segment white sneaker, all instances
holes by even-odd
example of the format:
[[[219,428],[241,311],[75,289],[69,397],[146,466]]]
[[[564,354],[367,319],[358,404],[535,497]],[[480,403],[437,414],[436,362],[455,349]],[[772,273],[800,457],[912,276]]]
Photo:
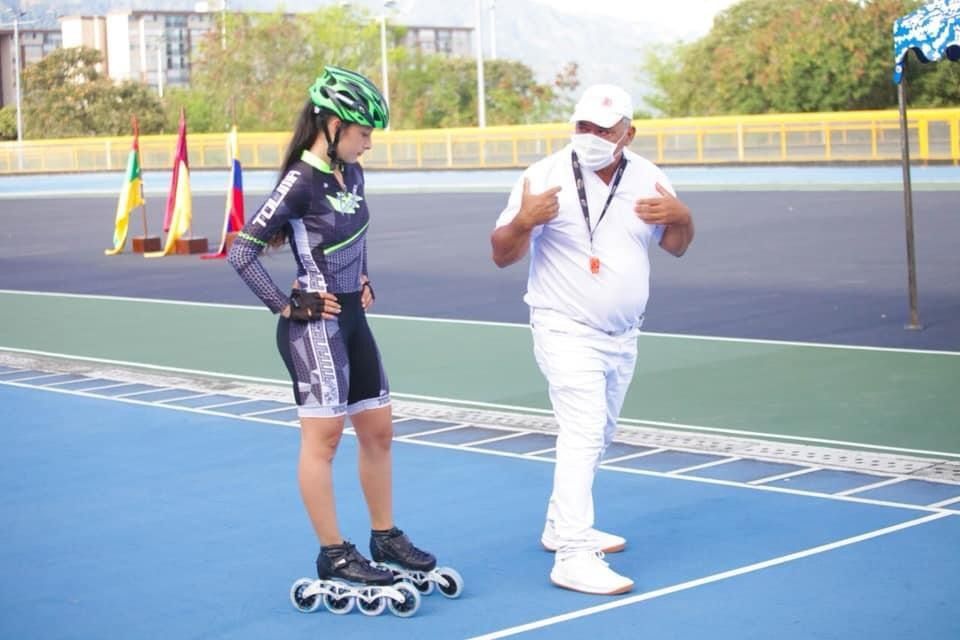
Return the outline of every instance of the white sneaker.
[[[550,574],[551,582],[560,587],[589,594],[613,595],[625,593],[631,590],[634,584],[632,580],[613,571],[603,559],[604,552],[583,550],[570,553],[563,553],[556,556],[553,568]]]
[[[626,539],[620,536],[591,528],[588,534],[590,538],[590,546],[600,550],[606,553],[613,553],[623,551],[626,545]],[[553,521],[547,519],[541,538],[541,544],[547,551],[555,552],[561,545],[556,533]]]

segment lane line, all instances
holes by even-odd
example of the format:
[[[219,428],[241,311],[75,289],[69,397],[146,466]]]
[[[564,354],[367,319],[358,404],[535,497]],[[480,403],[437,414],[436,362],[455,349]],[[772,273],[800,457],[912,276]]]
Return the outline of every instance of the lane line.
[[[668,473],[668,475],[674,475],[683,474],[692,471],[709,468],[722,465],[741,460],[743,459],[739,457],[731,457],[722,459],[674,470]]]
[[[859,442],[780,434],[767,432],[715,427],[629,418],[619,418],[618,423],[626,425],[659,427],[674,430],[744,436],[757,439],[787,440],[792,442],[824,444],[870,451],[902,453],[910,455],[933,456],[960,459],[960,452],[951,452],[881,445]],[[219,372],[149,364],[118,360],[4,346],[0,344],[0,351],[57,358],[64,358],[76,361],[131,367],[169,373],[176,373],[267,384],[289,388],[289,380],[284,380]],[[552,410],[521,406],[399,392],[391,390],[391,395],[401,399],[419,400],[458,407],[474,407],[496,409],[531,415],[552,415]]]
[[[747,484],[754,485],[760,485],[771,482],[789,478],[795,477],[822,470],[822,468],[814,466],[780,474],[756,479],[748,482]]]
[[[952,498],[928,505],[929,507],[934,508],[941,508],[950,506],[956,504],[960,504],[960,496]]]
[[[706,484],[843,502],[872,505],[911,511],[957,515],[960,511],[947,508],[886,501],[850,496],[844,496],[780,487],[772,487],[690,475],[672,476],[667,473],[611,465],[604,463],[599,467],[608,471]],[[300,429],[298,420],[284,421],[230,414],[220,414],[190,407],[165,404],[161,401],[145,401],[132,398],[117,398],[113,396],[101,396],[89,393],[84,390],[74,390],[46,387],[39,387],[0,380],[0,385],[45,392],[76,396],[101,401],[109,401],[184,412],[296,429]],[[398,437],[395,441],[422,446],[530,461],[547,464],[554,464],[554,459],[533,457],[528,453],[515,453],[490,449],[472,449],[457,445]],[[469,426],[465,423],[444,430]]]
[[[912,349],[863,345],[850,345],[764,339],[740,338],[721,336],[681,334],[651,332],[641,332],[640,336],[645,337],[752,344],[805,347],[820,349],[833,349],[931,355],[939,355],[960,357],[960,351]],[[157,298],[140,298],[94,294],[82,294],[58,292],[0,289],[0,294],[58,297],[95,300],[113,300],[117,301],[248,310],[269,313],[268,309],[260,305],[246,305],[189,301]],[[529,324],[524,323],[442,318],[434,318],[386,314],[368,314],[368,317],[427,323],[454,324],[501,327],[529,330]]]
[[[540,629],[565,622],[655,599],[774,567],[863,542],[915,527],[947,517],[949,514],[936,513],[861,534],[745,566],[632,596],[625,597],[611,602],[512,627],[491,633],[472,637],[470,640],[493,640]]]
[[[837,495],[855,495],[859,493],[886,486],[902,482],[908,478],[902,477],[895,477],[889,478],[877,482],[843,491],[837,493]]]

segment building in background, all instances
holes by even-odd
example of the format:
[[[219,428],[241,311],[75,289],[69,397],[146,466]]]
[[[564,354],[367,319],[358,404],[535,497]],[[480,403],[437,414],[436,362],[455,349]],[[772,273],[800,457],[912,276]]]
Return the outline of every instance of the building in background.
[[[12,26],[0,29],[0,107],[11,105],[15,103],[15,74],[14,59],[19,57],[21,72],[26,65],[41,59],[61,46],[62,40],[61,31],[57,29],[33,29],[29,25],[19,25],[19,41],[20,55],[15,57],[14,31]]]
[[[59,18],[60,29],[20,29],[21,71],[30,63],[40,59],[59,47],[86,47],[98,50],[103,54],[104,62],[100,71],[116,81],[133,80],[150,86],[162,93],[166,87],[189,87],[192,57],[197,53],[201,41],[218,26],[219,11],[117,10],[102,16],[66,16]],[[424,53],[466,57],[473,57],[473,27],[405,26],[407,30],[401,45]],[[0,106],[14,103],[13,27],[0,30]],[[196,8],[205,8],[201,2]]]
[[[464,27],[412,26],[406,26],[407,30],[403,45],[412,50],[418,50],[424,53],[439,54],[449,57],[470,57],[474,56],[472,40],[474,28]]]

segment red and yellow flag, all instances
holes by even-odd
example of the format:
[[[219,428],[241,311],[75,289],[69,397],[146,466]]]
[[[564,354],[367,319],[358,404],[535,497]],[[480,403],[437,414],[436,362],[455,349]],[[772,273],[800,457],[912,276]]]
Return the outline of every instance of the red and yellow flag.
[[[137,119],[133,119],[133,143],[128,158],[123,187],[118,200],[115,217],[115,228],[113,238],[114,247],[103,252],[109,256],[116,255],[122,252],[124,248],[128,231],[130,214],[134,208],[145,204],[142,181],[138,137],[139,133]]]
[[[175,252],[176,240],[188,233],[192,223],[192,206],[187,149],[185,112],[181,108],[177,144],[172,175],[172,180],[164,220],[164,230],[168,233],[163,251],[144,254],[148,257],[159,257],[169,255]]]

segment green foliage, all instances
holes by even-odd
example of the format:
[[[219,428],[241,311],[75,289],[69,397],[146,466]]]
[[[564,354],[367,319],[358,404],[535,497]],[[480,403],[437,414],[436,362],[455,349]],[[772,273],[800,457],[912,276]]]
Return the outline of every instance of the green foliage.
[[[190,91],[168,98],[168,122],[175,122],[181,105],[186,108],[191,131],[223,131],[235,120],[241,130],[290,130],[298,111],[307,99],[307,89],[326,63],[356,70],[382,85],[380,30],[378,21],[367,12],[348,6],[330,6],[292,20],[280,14],[228,14],[226,50],[222,48],[219,33],[212,33],[200,44],[200,52],[193,64]],[[474,58],[451,58],[436,54],[427,54],[398,45],[406,29],[387,24],[390,119],[392,129],[473,126],[477,124],[476,66]],[[517,61],[495,60],[485,64],[488,124],[539,122],[556,112],[554,87],[536,83],[532,70]],[[567,82],[576,82],[575,67],[568,75]]]
[[[749,113],[830,111],[891,108],[896,105],[896,88],[892,83],[892,25],[894,20],[917,7],[918,0],[867,0],[857,3],[846,0],[743,0],[717,15],[711,32],[693,43],[679,43],[661,53],[648,52],[645,63],[656,91],[646,100],[666,115],[675,116]],[[960,103],[957,70],[918,70],[911,64],[907,82],[917,78],[912,106],[941,106]]]
[[[16,115],[15,106],[5,106],[0,109],[0,140],[15,140],[17,137],[16,122]]]
[[[87,48],[69,48],[57,50],[26,69],[23,74],[23,125],[25,138],[50,138],[95,135],[120,135],[130,133],[132,116],[139,118],[141,133],[154,133],[162,130],[163,114],[159,101],[146,86],[132,82],[115,84],[98,70],[103,61],[100,52]]]

